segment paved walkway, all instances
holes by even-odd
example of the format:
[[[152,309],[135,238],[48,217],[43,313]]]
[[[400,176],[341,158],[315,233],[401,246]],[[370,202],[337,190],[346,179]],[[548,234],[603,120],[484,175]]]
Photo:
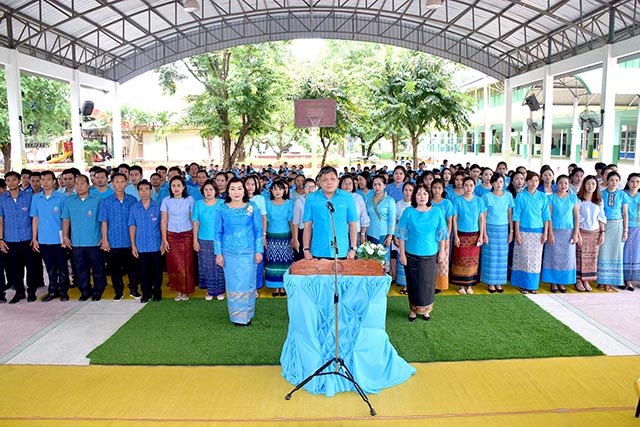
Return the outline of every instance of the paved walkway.
[[[85,356],[106,340],[144,306],[136,300],[128,299],[120,301],[111,301],[112,295],[106,292],[103,300],[98,302],[58,301],[28,303],[24,302],[14,305],[3,304],[0,308],[0,324],[4,325],[0,332],[0,364],[89,365],[89,359]],[[607,355],[640,355],[640,289],[635,292],[623,291],[611,293],[581,293],[528,295],[530,299],[575,331]],[[469,298],[474,296],[459,296],[452,293],[451,297]],[[204,296],[198,290],[195,298]],[[45,293],[41,288],[39,294]]]

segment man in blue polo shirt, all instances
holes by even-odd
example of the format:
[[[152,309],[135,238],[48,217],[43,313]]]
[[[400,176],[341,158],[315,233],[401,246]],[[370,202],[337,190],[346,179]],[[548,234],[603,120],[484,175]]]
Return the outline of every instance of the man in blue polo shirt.
[[[123,298],[124,286],[123,278],[126,273],[129,278],[129,286],[130,296],[136,299],[140,298],[138,291],[138,280],[137,263],[131,255],[131,245],[129,235],[128,223],[130,210],[137,200],[132,196],[124,192],[128,182],[123,174],[117,173],[112,178],[112,185],[114,194],[104,199],[99,212],[98,219],[101,223],[102,238],[100,242],[101,249],[107,253],[107,261],[110,267],[111,279],[115,293],[114,300],[118,301]]]
[[[41,173],[42,191],[33,196],[30,212],[32,219],[32,246],[33,250],[40,253],[45,264],[49,281],[48,293],[40,301],[47,302],[59,297],[61,301],[68,301],[69,276],[65,254],[62,244],[62,213],[66,199],[65,195],[54,190],[55,176],[52,171],[45,171]]]
[[[160,204],[151,199],[151,185],[148,181],[144,180],[138,184],[138,190],[141,200],[131,207],[128,223],[132,252],[133,256],[140,260],[140,268],[142,291],[141,303],[145,303],[152,299],[159,302],[162,298],[162,273],[161,256],[164,252],[161,240],[160,225],[161,221]]]
[[[85,175],[79,175],[76,179],[75,189],[77,193],[67,199],[63,211],[63,245],[67,248],[71,249],[77,272],[77,285],[81,293],[80,301],[87,301],[91,296],[93,301],[99,301],[106,286],[103,257],[99,247],[101,236],[100,223],[98,219],[102,199],[98,196],[89,194],[89,178]],[[93,277],[93,289],[90,283],[89,278],[90,270]]]
[[[13,170],[4,175],[8,191],[0,196],[0,249],[5,255],[5,261],[8,286],[15,288],[15,295],[9,303],[14,304],[25,298],[25,287],[24,282],[25,268],[27,272],[27,301],[32,302],[36,300],[37,281],[33,278],[33,259],[31,247],[32,233],[31,219],[29,215],[32,193],[28,191],[20,191],[20,175]],[[4,288],[0,292],[0,300],[6,301]]]
[[[305,204],[303,219],[304,224],[303,243],[303,248],[305,259],[310,259],[314,257],[325,258],[332,258],[335,252],[331,246],[333,235],[328,201],[332,203],[334,220],[338,246],[338,257],[354,259],[356,253],[357,231],[356,222],[358,218],[355,203],[351,194],[342,190],[338,189],[339,180],[337,171],[333,167],[325,166],[320,171],[317,178],[317,182],[321,190],[308,195]]]

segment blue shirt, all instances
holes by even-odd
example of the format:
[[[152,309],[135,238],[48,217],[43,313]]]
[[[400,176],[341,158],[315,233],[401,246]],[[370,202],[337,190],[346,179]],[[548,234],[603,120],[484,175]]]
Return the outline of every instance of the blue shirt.
[[[0,217],[3,217],[4,223],[4,233],[3,237],[6,242],[17,242],[30,241],[32,238],[32,228],[30,212],[30,206],[33,195],[32,192],[24,191],[20,191],[15,201],[11,196],[9,190],[0,196]]]
[[[200,189],[198,185],[195,186],[191,185],[187,185],[188,194],[196,201],[202,200],[205,198],[204,197],[200,191]]]
[[[432,199],[432,204],[442,210],[446,220],[450,218],[453,217],[454,213],[453,206],[452,202],[448,199],[445,198],[440,201],[441,202],[436,204]]]
[[[194,204],[194,199],[189,196],[185,198],[179,198],[170,197],[163,199],[160,208],[161,212],[167,212],[167,231],[179,233],[192,230],[193,226],[191,221],[191,217]]]
[[[527,190],[519,192],[516,198],[513,213],[513,222],[520,221],[520,228],[536,229],[540,229],[544,227],[544,222],[551,220],[548,203],[548,197],[540,191],[535,191],[533,195]]]
[[[370,219],[370,223],[367,229],[367,235],[368,235],[376,239],[389,234],[393,234],[395,230],[397,210],[396,203],[394,199],[387,195],[378,203],[376,208],[374,208],[374,197],[368,198],[365,202],[368,215]]]
[[[127,183],[129,184],[125,187],[125,194],[127,194],[135,198],[136,202],[140,200],[140,197],[137,190],[137,186],[131,183]]]
[[[487,208],[487,212],[486,223],[490,225],[509,225],[509,215],[508,217],[509,209],[514,209],[515,203],[510,192],[504,191],[502,196],[498,196],[491,192],[485,194],[482,198]]]
[[[573,211],[575,206],[579,206],[579,200],[576,195],[569,193],[565,198],[558,197],[557,193],[548,196],[548,202],[550,207],[552,224],[552,229],[573,229],[575,228]]]
[[[474,195],[472,199],[468,201],[462,196],[458,197],[453,201],[454,213],[457,217],[457,231],[464,232],[475,232],[479,231],[479,223],[478,219],[487,209],[482,199]]]
[[[73,246],[82,247],[89,247],[98,246],[101,239],[101,225],[98,219],[100,208],[103,200],[98,196],[88,194],[83,201],[77,194],[67,198],[63,209],[62,218],[70,220],[71,230],[71,241]]]
[[[492,188],[487,189],[482,186],[480,184],[475,187],[474,192],[475,195],[481,198],[483,198],[484,195],[491,192],[492,190]]]
[[[392,182],[386,186],[385,190],[388,196],[389,196],[394,199],[395,202],[397,202],[404,199],[403,190],[404,182],[402,183],[398,186],[396,186],[395,182]]]
[[[131,207],[128,222],[129,227],[136,227],[135,236],[135,244],[138,251],[142,253],[151,252],[160,252],[161,240],[160,225],[161,221],[160,204],[155,201],[151,200],[147,209],[141,202],[137,202]]]
[[[421,212],[411,206],[405,209],[399,221],[395,235],[400,239],[405,241],[405,251],[410,254],[418,256],[431,256],[436,254],[438,250],[438,242],[448,238],[448,231],[446,221],[442,210],[434,206],[428,212]]]
[[[338,257],[346,257],[350,247],[348,222],[358,222],[358,217],[355,203],[351,194],[338,188],[330,200],[322,190],[315,191],[307,196],[302,222],[312,222],[312,237],[310,251],[314,257],[321,257],[328,258],[333,257],[333,250],[330,245],[333,235],[329,210],[327,206],[327,201],[331,201],[335,208],[334,219],[338,245]]]
[[[628,194],[621,190],[615,190],[614,192],[610,192],[606,189],[602,191],[602,197],[604,208],[604,210],[607,220],[622,220],[622,205],[628,205]]]
[[[62,193],[56,191],[52,191],[51,195],[47,198],[42,190],[41,192],[33,196],[30,211],[30,216],[38,218],[37,238],[38,242],[45,245],[58,244],[62,244],[62,213],[67,197]]]
[[[208,241],[214,241],[214,222],[217,209],[224,203],[217,199],[215,204],[211,206],[206,205],[205,200],[203,199],[195,202],[193,210],[192,221],[195,222],[199,222],[198,239]]]
[[[267,233],[272,234],[277,234],[290,236],[291,232],[290,223],[293,219],[293,210],[294,204],[292,200],[289,199],[284,201],[281,205],[276,205],[270,200],[266,202],[267,220]]]
[[[221,254],[225,256],[234,255],[246,255],[264,252],[264,241],[262,231],[262,217],[257,206],[252,201],[240,208],[230,208],[227,203],[222,204],[217,210],[214,225],[215,242],[214,251],[216,255]]]
[[[115,194],[104,199],[98,217],[98,221],[108,223],[107,236],[109,242],[109,246],[113,248],[129,248],[131,244],[129,235],[128,222],[131,206],[137,202],[135,198],[127,194],[124,195],[124,199],[120,201]]]
[[[157,198],[155,200],[160,204],[164,199],[165,198],[170,196],[170,189],[168,184],[163,184],[160,188],[158,192]]]
[[[102,197],[104,199],[116,193],[114,191],[111,187],[107,187],[107,189],[104,193],[99,191],[95,188],[90,189],[90,194],[91,194]]]
[[[640,207],[640,192],[639,192],[633,197],[627,192],[628,206],[628,227],[638,227],[638,219]]]

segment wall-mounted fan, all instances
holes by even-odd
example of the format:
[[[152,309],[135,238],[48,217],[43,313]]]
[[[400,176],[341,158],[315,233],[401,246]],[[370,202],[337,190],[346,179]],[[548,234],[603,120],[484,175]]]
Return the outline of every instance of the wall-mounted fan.
[[[583,130],[590,131],[601,126],[601,116],[597,112],[589,110],[585,110],[580,114],[579,118],[580,128]]]

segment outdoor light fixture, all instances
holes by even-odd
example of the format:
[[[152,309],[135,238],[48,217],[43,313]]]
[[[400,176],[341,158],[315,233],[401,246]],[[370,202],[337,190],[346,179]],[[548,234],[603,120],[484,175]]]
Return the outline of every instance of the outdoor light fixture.
[[[183,4],[183,7],[186,12],[191,13],[195,13],[200,11],[200,7],[198,1],[196,0],[185,0]]]
[[[444,0],[427,0],[426,3],[426,8],[429,9],[436,9],[444,5]]]

